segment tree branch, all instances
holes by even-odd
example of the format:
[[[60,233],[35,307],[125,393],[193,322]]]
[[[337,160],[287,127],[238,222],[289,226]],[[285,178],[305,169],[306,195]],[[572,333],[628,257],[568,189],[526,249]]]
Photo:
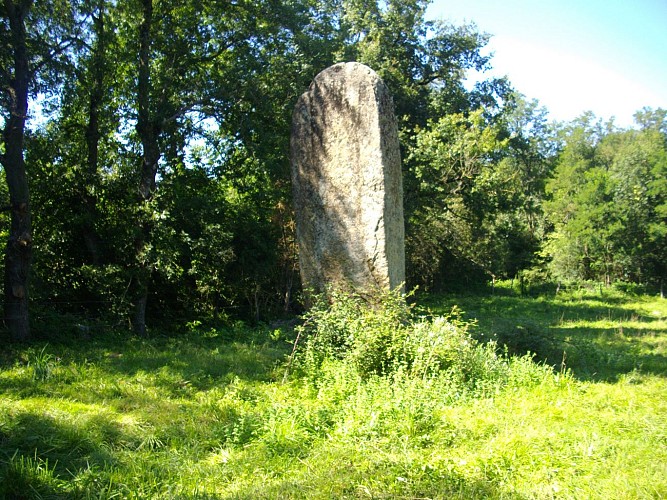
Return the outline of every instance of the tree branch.
[[[61,41],[61,43],[51,50],[50,50],[48,55],[35,64],[34,68],[31,72],[31,79],[40,72],[42,68],[51,62],[59,55],[63,53],[77,43],[79,43],[82,41],[77,37],[69,37]]]
[[[417,85],[423,86],[428,85],[442,78],[442,75],[437,72],[427,77],[424,77],[416,82]]]
[[[184,103],[183,105],[161,121],[162,127],[166,126],[166,124],[170,123],[180,118],[188,113],[192,111],[199,110],[203,109],[206,99],[200,98],[202,99],[194,99],[188,103]]]

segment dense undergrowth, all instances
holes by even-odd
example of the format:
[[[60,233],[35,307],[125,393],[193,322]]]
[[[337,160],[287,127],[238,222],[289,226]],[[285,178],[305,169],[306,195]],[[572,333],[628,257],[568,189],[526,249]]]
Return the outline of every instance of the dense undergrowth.
[[[593,290],[533,298],[510,294],[419,298],[417,306],[408,306],[394,294],[371,306],[358,297],[337,297],[334,306],[316,305],[296,330],[237,326],[224,329],[202,328],[143,340],[99,332],[86,339],[8,347],[0,360],[0,497],[11,498],[196,498],[202,499],[311,498],[660,498],[667,495],[667,307],[662,299]]]

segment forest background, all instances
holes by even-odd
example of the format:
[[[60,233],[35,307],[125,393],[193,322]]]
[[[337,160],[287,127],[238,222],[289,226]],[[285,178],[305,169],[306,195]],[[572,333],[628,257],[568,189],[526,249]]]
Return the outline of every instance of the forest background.
[[[25,341],[55,316],[73,315],[72,325],[102,320],[146,334],[148,324],[241,318],[259,321],[299,311],[300,290],[289,177],[289,135],[293,104],[319,71],[338,61],[359,61],[372,67],[390,87],[399,121],[405,191],[407,288],[439,291],[515,278],[523,289],[588,280],[661,289],[667,274],[667,110],[638,109],[634,128],[619,128],[588,113],[569,123],[549,123],[546,110],[515,91],[507,79],[489,78],[467,87],[466,72],[489,69],[493,61],[482,52],[490,37],[473,26],[425,20],[427,1],[309,0],[214,1],[130,0],[120,1],[4,0],[0,7],[1,161],[7,182],[0,187],[0,229],[5,240],[5,323],[12,338]]]

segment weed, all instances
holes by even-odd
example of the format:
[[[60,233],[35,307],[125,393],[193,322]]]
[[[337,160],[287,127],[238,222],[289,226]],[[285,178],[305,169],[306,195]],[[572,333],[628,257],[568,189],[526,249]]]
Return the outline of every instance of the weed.
[[[29,353],[28,366],[32,368],[33,374],[33,379],[37,381],[46,381],[52,377],[55,367],[60,360],[46,351],[48,345],[46,345],[38,352],[32,351],[34,352]]]

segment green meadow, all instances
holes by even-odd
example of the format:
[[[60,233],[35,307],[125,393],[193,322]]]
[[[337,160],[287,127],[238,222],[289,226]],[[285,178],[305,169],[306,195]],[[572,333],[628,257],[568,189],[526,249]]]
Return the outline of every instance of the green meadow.
[[[235,325],[217,329],[198,325],[140,340],[99,328],[82,337],[47,332],[48,341],[6,345],[0,359],[0,498],[179,498],[188,499],[357,498],[361,499],[538,498],[663,498],[667,496],[667,300],[606,289],[578,290],[525,298],[507,288],[490,295],[419,296],[407,322],[394,305],[363,312],[352,302],[335,311],[319,309],[300,327]]]

